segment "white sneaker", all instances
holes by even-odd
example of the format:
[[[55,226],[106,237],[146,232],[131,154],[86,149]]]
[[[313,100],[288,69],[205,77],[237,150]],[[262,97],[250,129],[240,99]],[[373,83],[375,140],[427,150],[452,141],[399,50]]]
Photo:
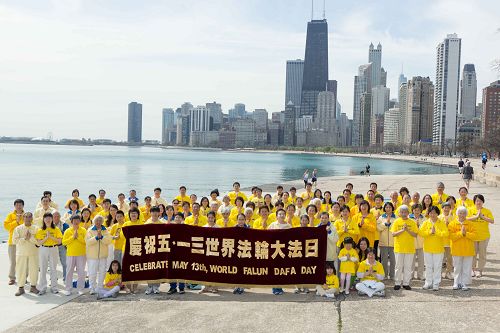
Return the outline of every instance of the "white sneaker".
[[[458,285],[453,285],[453,290],[459,290],[460,288],[460,286]]]
[[[377,292],[372,295],[380,297],[385,297],[385,291],[383,290],[378,292]]]
[[[349,295],[349,289],[346,289],[345,292],[346,295]]]
[[[328,298],[335,298],[335,295],[333,294],[326,294],[324,295]]]
[[[158,287],[153,287],[153,293],[156,294],[160,294],[160,291]]]
[[[67,290],[62,290],[61,293],[66,296],[70,296],[71,295],[71,291]]]
[[[431,289],[431,286],[427,284],[423,284],[425,285],[421,288],[425,290]]]
[[[153,291],[153,288],[151,287],[147,287],[146,291],[145,292],[146,295],[150,295]]]

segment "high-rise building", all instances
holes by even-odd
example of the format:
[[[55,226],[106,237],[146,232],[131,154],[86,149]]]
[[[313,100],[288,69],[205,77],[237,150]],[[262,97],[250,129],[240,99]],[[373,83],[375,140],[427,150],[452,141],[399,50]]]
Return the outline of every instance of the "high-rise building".
[[[180,110],[181,108],[181,115],[186,116],[190,114],[190,110],[194,107],[193,106],[190,102],[186,102],[182,104]]]
[[[209,116],[209,112],[206,106],[198,106],[195,108],[191,109],[190,114],[190,131],[193,132],[199,131],[200,132],[209,131],[210,120]]]
[[[286,63],[286,80],[285,103],[285,107],[290,101],[296,106],[300,106],[301,98],[303,77],[304,67],[304,61],[300,59],[295,60],[288,60]]]
[[[384,133],[383,140],[384,146],[391,145],[400,145],[399,132],[400,108],[392,108],[385,112],[384,119]]]
[[[432,143],[433,126],[434,86],[429,77],[423,77],[417,76],[408,81],[407,88],[407,104],[405,120],[405,126],[406,132],[404,136],[405,140],[404,144],[414,144],[420,142]]]
[[[402,72],[399,76],[398,81],[398,90],[399,88],[402,85],[400,84],[407,83],[407,78]]]
[[[463,70],[462,75],[462,79],[460,83],[461,90],[460,91],[460,113],[463,118],[467,121],[477,116],[475,111],[476,107],[477,91],[477,82],[475,68],[474,64],[465,64]]]
[[[482,98],[482,105],[483,107],[481,121],[482,119],[482,126],[481,133],[482,137],[486,139],[489,138],[492,132],[500,130],[500,80],[490,83],[490,86],[484,88]]]
[[[382,69],[381,65],[382,53],[382,47],[380,43],[377,46],[377,48],[374,48],[374,46],[372,42],[369,47],[369,55],[368,60],[372,65],[372,74],[371,78],[372,87],[377,87],[375,86],[381,85],[381,75]]]
[[[371,92],[366,92],[361,95],[360,102],[360,111],[361,115],[360,119],[359,146],[364,147],[368,147],[370,143],[370,139],[371,131],[370,133],[371,125],[371,106],[372,96]]]
[[[445,144],[451,143],[453,147],[455,144],[457,125],[457,118],[459,102],[459,89],[460,69],[461,47],[461,39],[455,34],[450,34],[437,46],[436,67],[435,96],[433,120],[433,144],[440,146],[441,152],[444,152]]]
[[[341,115],[342,111],[341,105],[338,100],[338,98],[336,98],[336,118],[339,119]]]
[[[255,109],[252,115],[253,118],[255,122],[255,126],[256,130],[267,130],[268,117],[268,113],[266,109]]]
[[[221,104],[214,101],[213,103],[206,103],[206,108],[208,109],[210,121],[210,125],[209,129],[215,131],[217,131],[221,129],[222,125],[223,115],[222,111]]]
[[[290,101],[286,106],[284,116],[284,146],[296,146],[296,138],[295,131],[297,114],[297,110],[294,104]]]
[[[255,120],[248,118],[242,118],[236,120],[233,124],[234,129],[236,133],[235,143],[236,147],[255,147]]]
[[[353,111],[353,117],[352,140],[352,146],[360,146],[361,118],[361,97],[363,93],[369,92],[371,93],[372,86],[371,83],[372,78],[371,76],[372,64],[367,64],[359,66],[358,71],[358,75],[354,77],[354,88]]]
[[[399,143],[406,144],[406,126],[407,118],[406,120],[407,112],[407,100],[408,86],[407,82],[403,82],[399,87],[398,97],[399,105],[399,116],[400,118],[398,124],[399,128],[398,131],[399,139]]]
[[[176,145],[188,145],[190,142],[190,118],[191,118],[189,114],[187,115],[182,115],[178,116],[177,120],[176,137]]]
[[[315,120],[316,126],[314,127],[329,131],[330,131],[334,128],[335,124],[336,114],[336,98],[334,93],[329,91],[323,91],[318,94],[317,111],[317,115]]]
[[[317,108],[317,96],[319,92],[325,90],[328,79],[328,27],[326,19],[321,20],[312,20],[308,22],[307,29],[306,45],[304,63],[303,79],[302,84],[300,111],[300,115],[309,115],[316,116]]]
[[[138,144],[142,143],[142,104],[136,102],[132,102],[128,104],[128,143],[133,144]]]
[[[175,139],[173,137],[172,133],[176,133],[175,122],[175,113],[173,109],[169,108],[164,108],[162,111],[162,144],[166,145],[169,144],[175,143]]]
[[[383,144],[384,120],[384,116],[385,112],[389,110],[390,89],[380,85],[372,88],[372,94],[370,122],[370,145],[377,145],[379,146]]]

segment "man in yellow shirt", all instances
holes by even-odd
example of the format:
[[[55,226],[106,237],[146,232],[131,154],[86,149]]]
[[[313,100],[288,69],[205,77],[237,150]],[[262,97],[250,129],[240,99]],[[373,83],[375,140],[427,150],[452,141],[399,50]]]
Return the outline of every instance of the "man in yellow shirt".
[[[260,217],[255,220],[252,227],[253,229],[262,230],[266,230],[269,225],[273,222],[268,219],[269,217],[269,210],[267,206],[263,206],[259,208],[259,213]]]
[[[14,202],[14,211],[9,214],[4,221],[4,228],[8,231],[9,235],[8,242],[8,253],[10,266],[9,267],[9,285],[15,284],[16,276],[16,245],[12,241],[12,236],[15,228],[20,225],[24,223],[23,219],[24,209],[24,201],[21,199],[16,199]]]
[[[305,192],[302,193],[301,196],[303,200],[303,204],[306,208],[308,206],[311,200],[312,199],[314,198],[314,194],[312,191],[312,185],[311,183],[307,183],[305,187]]]
[[[97,204],[97,199],[95,194],[90,194],[88,197],[89,202],[87,206],[85,207],[89,209],[91,213],[90,218],[93,219],[101,210],[102,212],[102,208],[101,206]]]
[[[437,185],[437,192],[431,195],[433,204],[434,205],[438,206],[441,210],[441,205],[447,200],[448,196],[445,192],[444,194],[445,186],[443,182],[438,182]]]
[[[241,186],[239,182],[234,182],[233,185],[233,191],[229,192],[228,195],[230,199],[231,204],[234,205],[235,205],[235,201],[236,197],[241,197],[245,202],[247,201],[247,197],[244,193],[240,191],[240,188]]]
[[[27,277],[29,274],[30,286],[30,292],[36,294],[39,292],[36,287],[38,276],[39,267],[38,248],[38,244],[35,238],[35,236],[39,228],[36,225],[32,224],[33,218],[32,214],[30,212],[26,212],[23,216],[24,224],[17,226],[14,230],[12,240],[16,247],[16,260],[17,276],[19,277],[18,284],[19,288],[15,295],[19,296],[25,293],[24,286],[26,283]]]
[[[66,257],[67,265],[67,273],[65,278],[66,288],[62,292],[64,295],[69,296],[73,287],[73,278],[75,267],[77,274],[77,290],[80,295],[83,294],[83,290],[85,287],[85,276],[86,254],[86,242],[85,238],[87,231],[86,229],[80,226],[81,219],[79,215],[73,215],[70,219],[71,223],[71,227],[64,232],[62,243],[67,249]]]
[[[156,206],[152,204],[152,199],[150,196],[146,196],[144,200],[144,205],[140,207],[135,207],[138,208],[140,211],[140,218],[142,218],[143,223],[148,220],[151,216],[150,213],[150,209],[154,206]],[[131,203],[130,205],[130,209],[131,208],[135,205]],[[136,204],[138,204],[137,201]],[[165,207],[167,206],[166,204]]]
[[[184,223],[189,225],[198,226],[203,226],[208,223],[207,218],[207,217],[200,214],[200,204],[195,202],[192,206],[192,215],[188,216],[185,220]]]
[[[174,200],[178,200],[180,202],[188,202],[192,204],[190,197],[188,196],[186,192],[187,192],[187,188],[184,186],[180,186],[179,189],[179,195],[177,195],[174,199]]]
[[[396,263],[395,268],[395,281],[394,290],[399,290],[402,282],[404,290],[412,290],[409,284],[411,280],[413,259],[415,252],[415,239],[418,233],[418,229],[415,221],[409,218],[409,208],[405,205],[399,206],[400,217],[395,220],[390,230],[392,232],[394,239],[394,250]]]
[[[361,281],[355,285],[359,295],[368,295],[368,297],[377,296],[385,297],[385,286],[383,282],[382,282],[385,276],[385,272],[382,264],[375,259],[375,254],[373,248],[367,248],[367,259],[359,264],[357,272],[357,276]]]
[[[98,193],[100,197],[96,198],[96,202],[98,205],[102,205],[103,202],[106,198],[105,199],[106,191],[102,189],[100,189]]]

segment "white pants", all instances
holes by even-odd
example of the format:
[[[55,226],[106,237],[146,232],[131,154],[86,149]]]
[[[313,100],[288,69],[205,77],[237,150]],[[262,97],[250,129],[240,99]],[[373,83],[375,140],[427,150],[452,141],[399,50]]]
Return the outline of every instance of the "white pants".
[[[39,267],[39,258],[38,254],[31,256],[17,256],[16,265],[16,272],[18,279],[18,287],[24,287],[26,283],[27,275],[29,275],[29,278],[31,287],[35,287],[37,283],[38,279]]]
[[[85,285],[85,273],[86,255],[80,256],[67,256],[66,258],[67,270],[67,274],[65,278],[66,284],[66,290],[70,291],[73,287],[73,278],[75,267],[77,274],[78,278],[77,283],[77,290],[80,291],[84,289]]]
[[[316,289],[319,296],[332,295],[332,296],[337,294],[339,293],[339,289],[337,288],[332,288],[324,289],[322,285],[317,285]]]
[[[114,259],[114,246],[113,244],[109,244],[108,247],[108,255],[106,263],[106,266],[108,269]]]
[[[366,294],[370,297],[371,297],[377,292],[379,292],[385,289],[385,287],[384,283],[373,280],[365,280],[356,284],[356,289],[361,292]]]
[[[463,286],[470,285],[472,281],[471,277],[472,265],[473,257],[469,256],[453,256],[454,274],[454,286],[462,285]]]
[[[46,291],[47,287],[47,270],[50,266],[50,274],[51,288],[53,289],[57,287],[57,273],[56,268],[59,261],[59,251],[57,246],[53,247],[47,247],[41,246],[39,249],[39,258],[40,274],[39,281],[37,287],[38,291]]]
[[[427,286],[438,287],[441,281],[441,275],[444,253],[432,253],[424,252],[425,270],[425,283]]]
[[[99,291],[103,286],[104,278],[105,278],[107,258],[102,258],[100,259],[87,259],[88,268],[89,282],[89,286],[91,291]],[[97,283],[96,281],[97,278]]]
[[[112,297],[112,296],[120,291],[120,286],[116,286],[109,289],[110,288],[103,287],[98,291],[99,295],[105,298]]]
[[[411,278],[412,272],[412,268],[414,253],[409,254],[407,253],[395,253],[395,259],[396,263],[395,268],[395,285],[401,285],[401,281],[405,285],[409,285]]]

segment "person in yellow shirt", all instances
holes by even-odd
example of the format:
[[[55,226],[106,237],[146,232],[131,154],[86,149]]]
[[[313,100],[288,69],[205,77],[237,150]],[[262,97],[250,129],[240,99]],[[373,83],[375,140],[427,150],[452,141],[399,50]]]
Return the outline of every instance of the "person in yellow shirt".
[[[366,237],[369,241],[369,246],[373,247],[375,240],[375,235],[377,231],[377,224],[374,215],[370,213],[370,206],[367,201],[363,201],[359,206],[360,212],[352,218],[353,222],[357,224],[359,228],[360,234],[359,232],[359,237]]]
[[[85,207],[88,208],[90,210],[91,214],[91,219],[93,219],[101,210],[102,212],[102,208],[98,203],[97,205],[97,200],[95,194],[90,194],[88,198],[89,200],[89,204]]]
[[[399,200],[399,205],[403,204],[403,199],[405,195],[409,195],[410,193],[408,188],[406,187],[401,187],[399,191],[398,202]]]
[[[318,213],[316,206],[315,206],[311,204],[307,206],[307,214],[309,218],[309,226],[312,227],[319,225],[320,221],[317,217],[317,213]]]
[[[219,195],[219,193],[218,189],[215,189],[210,192],[210,205],[214,204],[212,203],[217,203],[219,207],[222,203],[222,201],[218,199]],[[261,192],[262,194],[262,191]]]
[[[412,290],[409,284],[411,279],[413,259],[415,251],[415,239],[418,233],[418,229],[415,221],[409,218],[409,209],[406,205],[402,205],[399,207],[400,217],[396,219],[392,225],[390,230],[394,238],[394,248],[396,265],[395,266],[395,281],[394,290],[399,290],[401,287],[401,282],[404,290]]]
[[[87,230],[92,224],[92,214],[90,209],[86,207],[81,211],[81,219],[80,226],[86,229]]]
[[[257,207],[263,206],[265,203],[264,197],[263,197],[261,188],[255,187],[255,194],[250,200],[250,196],[249,199],[249,201],[253,202]]]
[[[355,195],[356,195],[354,191],[353,190],[353,184],[351,183],[347,183],[345,187],[346,190],[347,188],[350,192],[350,199],[346,201],[348,202],[350,201],[355,203]],[[351,205],[350,208],[352,208]]]
[[[50,206],[50,198],[45,196],[40,199],[41,206],[35,210],[34,215],[34,224],[36,224],[38,228],[42,227],[43,223],[43,215],[46,213],[53,213],[57,210]]]
[[[200,204],[196,203],[195,202],[192,206],[192,211],[193,209],[192,215],[191,215],[186,218],[185,219],[184,223],[188,225],[197,226],[203,226],[208,223],[207,222],[207,217],[200,214]]]
[[[295,205],[297,204],[298,195],[297,197],[297,191],[296,187],[290,187],[289,192],[289,202]]]
[[[328,263],[325,266],[326,275],[325,284],[316,286],[316,295],[325,297],[330,298],[334,298],[339,292],[339,280],[336,274],[334,266]]]
[[[118,294],[121,288],[122,283],[122,279],[121,272],[122,274],[121,265],[118,260],[113,260],[110,265],[108,271],[107,271],[104,279],[103,286],[99,291],[98,295],[98,299],[113,297],[117,297]]]
[[[418,204],[420,204],[420,193],[418,192],[414,192],[411,198],[411,201],[410,206],[413,207],[413,205]]]
[[[43,218],[43,227],[37,231],[35,237],[39,246],[39,256],[40,274],[37,286],[40,295],[46,294],[47,284],[47,271],[50,265],[50,271],[51,289],[52,293],[58,293],[57,284],[57,263],[59,260],[59,256],[58,245],[60,245],[62,240],[62,231],[54,225],[53,216],[51,213],[46,213]]]
[[[451,242],[451,253],[453,257],[454,273],[454,278],[453,289],[456,290],[461,289],[465,291],[469,289],[468,285],[471,284],[472,261],[475,254],[474,242],[476,238],[476,231],[473,222],[467,220],[468,211],[466,207],[462,206],[457,208],[457,219],[451,222],[448,226],[449,234]]]
[[[235,221],[230,218],[230,214],[231,212],[229,208],[225,207],[220,211],[222,216],[222,217],[217,220],[216,223],[221,227],[232,227],[236,225],[236,221]]]
[[[419,231],[419,235],[424,238],[423,250],[424,252],[425,269],[426,279],[423,288],[424,290],[432,288],[435,291],[439,290],[439,285],[441,281],[441,272],[444,253],[444,239],[448,237],[449,233],[448,228],[444,221],[438,218],[440,211],[438,207],[434,206],[429,209],[429,219],[424,222],[420,227]]]
[[[428,210],[433,204],[432,196],[429,194],[425,194],[422,200],[421,206],[422,204],[422,214],[423,214],[425,218],[429,218],[428,214]]]
[[[400,206],[401,202],[399,200],[399,196],[397,191],[392,191],[390,195],[390,201],[393,205],[394,207],[394,211]]]
[[[449,279],[453,279],[453,263],[450,248],[450,242],[448,237],[443,239],[445,251],[444,257],[445,256],[446,267],[445,274],[445,278]],[[446,226],[452,221],[457,218],[452,213],[452,208],[449,202],[445,202],[441,205],[442,209],[442,213],[438,217],[445,222]]]
[[[187,188],[184,186],[180,186],[179,189],[179,195],[177,195],[174,199],[174,200],[178,200],[180,202],[187,202],[192,203],[190,198],[187,194]]]
[[[340,251],[338,256],[340,261],[340,292],[344,292],[348,296],[351,282],[351,275],[356,273],[356,265],[359,261],[358,252],[353,248],[354,242],[351,237],[346,237],[343,242],[344,248]]]
[[[468,190],[466,187],[462,187],[459,189],[459,193],[460,197],[457,200],[456,204],[458,207],[463,206],[467,208],[469,210],[474,207],[474,203],[472,199],[468,198]]]
[[[236,198],[234,202],[235,206],[231,210],[230,218],[233,220],[236,220],[239,213],[244,214],[244,199],[238,196]]]
[[[78,202],[79,206],[79,207],[83,207],[85,204],[83,200],[79,198],[79,196],[80,194],[78,189],[74,189],[72,192],[72,198],[71,198],[68,200],[67,201],[64,207],[64,208],[69,209],[70,209],[70,204],[72,200],[76,200]]]
[[[417,278],[419,280],[425,280],[424,273],[425,262],[424,257],[424,252],[423,248],[424,240],[422,236],[419,233],[416,238],[415,247],[415,254],[412,266],[413,269],[412,278],[414,278],[414,272],[416,272]],[[421,214],[422,208],[420,204],[414,204],[412,207],[412,214],[410,214],[410,218],[414,220],[417,224],[417,226],[419,229],[428,218]]]
[[[97,199],[96,197],[96,202],[98,205],[102,205],[103,201],[107,198],[105,198],[106,192],[104,189],[100,189],[98,192],[99,197]]]
[[[183,202],[182,203],[182,211],[184,214],[185,219],[189,216],[191,215],[191,206],[189,202],[185,201]]]
[[[14,230],[12,238],[12,242],[16,245],[16,273],[19,279],[18,284],[18,290],[14,296],[19,296],[25,293],[24,288],[28,275],[30,282],[30,293],[38,294],[39,291],[36,288],[38,277],[39,264],[38,245],[35,236],[39,228],[33,223],[33,216],[31,212],[25,212],[23,215],[24,224],[17,226]]]
[[[345,238],[349,237],[353,239],[358,239],[360,233],[359,228],[357,223],[353,221],[350,217],[350,212],[349,207],[344,205],[341,209],[340,213],[341,217],[334,222],[334,226],[336,230],[339,237],[337,244],[338,250],[341,250]]]
[[[69,296],[73,287],[73,276],[76,267],[77,277],[77,290],[80,295],[83,294],[83,290],[85,287],[85,276],[86,254],[86,244],[85,237],[87,230],[80,226],[81,218],[77,215],[73,215],[70,220],[72,226],[65,231],[62,239],[62,243],[67,249],[66,257],[67,273],[65,279],[66,288],[61,292],[65,295]]]
[[[294,204],[288,204],[288,205],[286,208],[286,216],[285,220],[293,227],[299,227],[300,225],[300,219],[295,214],[296,209]]]
[[[390,279],[394,279],[395,273],[395,266],[394,243],[394,239],[390,230],[392,225],[396,219],[394,212],[394,206],[392,202],[388,202],[384,204],[384,213],[378,218],[377,223],[377,229],[380,234],[379,245],[381,262],[385,272]]]
[[[245,203],[247,201],[247,197],[244,193],[240,191],[240,188],[241,186],[239,182],[234,182],[233,185],[233,191],[229,192],[228,195],[230,199],[231,204],[235,205],[235,200],[237,197],[241,197]]]
[[[266,230],[268,226],[273,222],[269,220],[269,210],[267,206],[263,206],[259,208],[259,213],[260,217],[254,221],[253,225],[251,226],[253,229],[260,230]]]
[[[473,199],[475,206],[470,209],[468,220],[473,222],[474,227],[476,231],[475,248],[476,252],[473,258],[472,268],[475,271],[476,277],[481,277],[486,263],[487,248],[490,236],[489,224],[494,224],[494,218],[492,212],[483,206],[485,201],[483,194],[478,194],[473,197]]]
[[[125,216],[124,211],[118,210],[116,214],[116,223],[111,226],[110,233],[110,237],[111,235],[113,246],[114,244],[113,260],[117,260],[121,266],[122,261],[123,253],[124,242],[125,240],[121,231],[125,223]]]
[[[385,271],[382,264],[376,260],[376,256],[375,252],[373,248],[367,248],[367,259],[361,262],[357,270],[357,276],[360,280],[360,282],[356,284],[356,288],[358,291],[358,295],[365,295],[365,294],[369,297],[378,296],[382,297],[385,296],[385,286],[383,282],[382,282],[385,276]]]
[[[331,207],[329,214],[330,218],[330,221],[334,222],[339,219],[341,218],[341,207],[343,207],[345,205],[338,202],[334,202]],[[341,197],[342,199],[344,198],[342,197]],[[350,214],[350,211],[349,212]]]
[[[138,207],[141,213],[141,217],[144,222],[148,220],[151,217],[150,212],[151,207],[155,206],[153,203],[152,199],[150,196],[146,196],[144,200],[144,205],[140,207]],[[131,202],[130,208],[132,208],[133,204]]]
[[[70,200],[69,206],[69,210],[62,216],[61,220],[65,223],[69,224],[70,222],[70,218],[75,215],[79,215],[81,214],[80,209],[80,203],[76,200]]]
[[[207,216],[207,213],[211,210],[208,198],[206,197],[202,197],[200,201],[200,213],[205,216]]]
[[[253,225],[255,220],[256,220],[254,217],[254,212],[253,208],[247,206],[244,210],[244,214],[246,219],[246,223],[248,226],[252,226]]]
[[[445,186],[443,182],[438,182],[437,184],[436,193],[432,194],[433,205],[437,206],[441,209],[441,205],[445,202],[448,197],[448,196],[445,192],[444,194]]]
[[[103,216],[104,219],[107,219],[110,213],[111,201],[111,200],[107,198],[103,200],[101,204],[102,209],[96,216],[98,215]],[[95,219],[95,216],[94,217]]]
[[[363,195],[361,194],[356,194],[355,197],[355,204],[354,206],[350,206],[350,209],[351,217],[353,217],[359,213],[359,206],[364,200]]]
[[[402,198],[402,200],[401,205],[405,205],[409,210],[410,215],[412,213],[411,208],[411,196],[408,194],[404,194]],[[395,214],[396,216],[400,217],[400,213],[399,210],[401,206],[400,206],[396,209]]]
[[[8,244],[9,268],[9,285],[14,285],[16,280],[16,246],[12,240],[12,236],[15,228],[20,225],[24,223],[23,219],[24,209],[24,201],[21,199],[16,199],[14,202],[14,211],[7,215],[4,221],[4,229],[9,233]]]
[[[211,202],[210,204],[209,211],[212,211],[216,213],[216,220],[222,218],[222,215],[219,211],[219,206],[217,202]]]
[[[363,199],[369,203],[371,207],[375,206],[375,200],[374,202],[375,196],[375,192],[371,190],[368,190],[366,195]]]
[[[305,187],[305,193],[304,191],[301,195],[302,200],[303,198],[303,204],[304,206],[308,206],[311,200],[312,199],[314,198],[314,194],[312,191],[312,185],[311,183],[307,183]]]
[[[273,205],[275,205],[277,201],[282,201],[282,197],[284,190],[282,185],[278,185],[276,191],[276,192],[273,196],[271,201]]]

